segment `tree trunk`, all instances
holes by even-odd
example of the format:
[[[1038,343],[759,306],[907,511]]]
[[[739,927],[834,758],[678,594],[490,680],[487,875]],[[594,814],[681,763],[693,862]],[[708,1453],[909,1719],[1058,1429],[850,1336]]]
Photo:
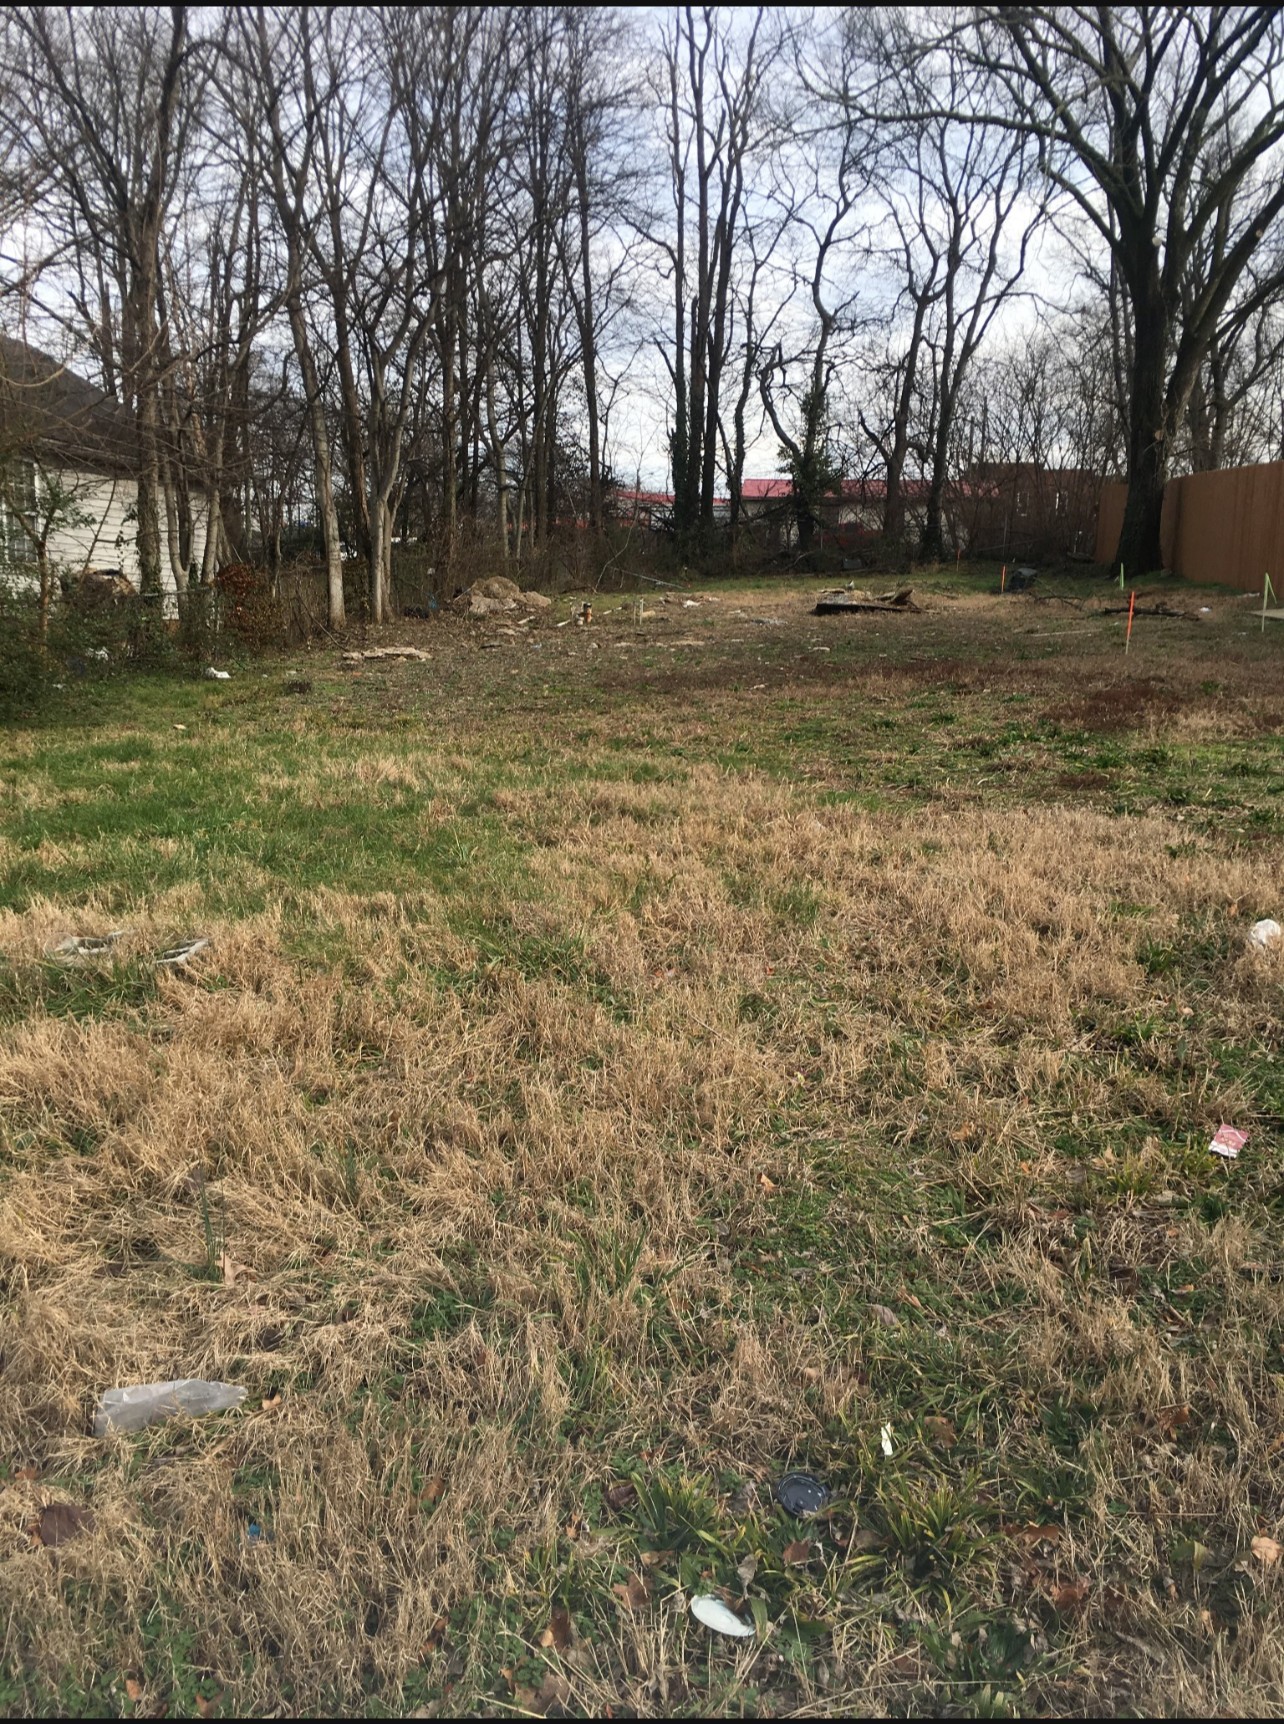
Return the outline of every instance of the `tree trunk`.
[[[200,580],[202,586],[212,586],[217,569],[218,542],[221,525],[221,496],[218,488],[212,484],[206,491],[206,521]]]
[[[580,240],[583,289],[583,313],[581,339],[588,436],[589,478],[589,530],[595,538],[602,532],[602,490],[596,344],[590,252],[590,223],[588,203],[587,167],[582,148],[577,153],[577,189],[580,207]]]
[[[942,560],[944,555],[943,523],[943,502],[944,480],[943,472],[934,472],[929,488],[926,504],[924,526],[919,553],[926,562],[936,562]]]
[[[171,474],[166,473],[162,481],[166,524],[167,545],[171,572],[174,578],[176,597],[181,611],[188,584],[188,573],[182,552],[178,507]]]
[[[1165,418],[1165,322],[1160,315],[1145,315],[1138,306],[1128,437],[1128,489],[1122,527],[1114,562],[1123,565],[1127,576],[1135,580],[1162,567],[1160,531],[1168,452]]]
[[[42,538],[37,541],[36,547],[39,575],[39,632],[42,649],[47,641],[53,582],[52,571],[48,556],[46,539]]]
[[[498,528],[502,560],[507,561],[509,557],[508,480],[505,452],[499,435],[496,402],[494,360],[492,352],[488,366],[486,388],[487,427],[495,470]]]
[[[301,303],[296,293],[289,298],[288,311],[306,396],[314,459],[314,478],[317,508],[321,518],[327,568],[329,626],[334,630],[346,627],[343,587],[342,550],[333,487],[330,442],[319,381],[311,352]]]
[[[914,323],[904,362],[904,369],[894,411],[892,446],[888,456],[883,525],[883,535],[889,542],[896,543],[902,538],[905,526],[903,477],[909,442],[909,424],[925,317],[929,302],[928,295],[924,293],[916,298]]]
[[[161,539],[159,515],[160,489],[155,395],[149,384],[145,381],[140,388],[137,413],[138,453],[137,530],[140,593],[145,605],[151,604],[157,616],[162,602]]]

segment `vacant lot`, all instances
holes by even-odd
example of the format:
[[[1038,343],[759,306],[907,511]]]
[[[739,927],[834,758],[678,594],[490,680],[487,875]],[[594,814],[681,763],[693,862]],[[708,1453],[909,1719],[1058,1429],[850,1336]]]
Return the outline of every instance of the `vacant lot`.
[[[814,618],[802,585],[601,602],[590,628],[557,627],[569,605],[511,633],[453,619],[388,631],[433,656],[343,670],[336,649],[241,666],[230,683],[133,680],[72,691],[65,721],[0,737],[0,1464],[0,1705],[5,1711],[487,1713],[1193,1712],[1284,1711],[1284,1170],[1284,951],[1250,952],[1247,926],[1284,910],[1284,632],[1231,594],[1177,594],[1194,620],[1141,618],[1125,660],[1117,591],[1078,585],[1066,601],[984,596],[981,578],[926,593],[922,615]],[[88,1423],[102,1387],[190,1374],[246,1385],[242,1410],[95,1441]],[[790,1468],[821,1474],[834,1494],[821,1519],[791,1521],[770,1488]],[[716,1638],[686,1613],[693,1592],[717,1589],[759,1628],[752,1641]],[[45,956],[64,935],[126,928],[113,957],[67,967]],[[50,1503],[92,1509],[93,1527],[53,1547],[31,1532]],[[158,972],[150,955],[190,933],[213,940],[183,973]],[[1206,1152],[1223,1121],[1252,1134],[1237,1162]]]

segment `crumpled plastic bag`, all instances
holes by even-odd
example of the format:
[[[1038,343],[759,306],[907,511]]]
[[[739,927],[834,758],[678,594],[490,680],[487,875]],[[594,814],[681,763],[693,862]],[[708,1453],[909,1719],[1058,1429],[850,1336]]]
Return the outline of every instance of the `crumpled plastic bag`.
[[[106,1389],[102,1394],[95,1413],[93,1435],[100,1438],[110,1430],[137,1431],[152,1423],[175,1417],[194,1417],[236,1408],[246,1398],[247,1388],[222,1382],[199,1379],[182,1379]]]

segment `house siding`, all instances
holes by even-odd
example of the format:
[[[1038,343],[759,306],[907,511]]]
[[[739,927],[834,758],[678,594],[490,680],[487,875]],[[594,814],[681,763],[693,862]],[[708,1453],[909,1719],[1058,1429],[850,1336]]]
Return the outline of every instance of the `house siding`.
[[[76,510],[87,518],[82,524],[62,526],[51,533],[48,546],[50,561],[57,573],[74,574],[86,568],[117,569],[137,586],[139,582],[136,511],[137,483],[129,477],[113,478],[83,471],[61,470],[57,476],[64,489],[74,493]],[[207,512],[203,497],[192,497],[192,559],[199,567],[204,549]],[[165,541],[165,524],[162,516],[162,585],[167,615],[177,614],[176,585]],[[33,571],[26,576],[34,582],[36,578]]]

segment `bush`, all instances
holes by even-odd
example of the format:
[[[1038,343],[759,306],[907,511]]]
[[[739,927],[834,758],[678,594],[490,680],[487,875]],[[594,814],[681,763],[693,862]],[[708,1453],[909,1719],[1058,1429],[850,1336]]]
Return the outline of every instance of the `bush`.
[[[281,604],[273,593],[267,571],[246,563],[227,565],[215,578],[215,588],[218,595],[218,623],[246,647],[263,649],[278,647],[284,643],[285,627]]]
[[[0,572],[0,718],[32,717],[47,699],[75,680],[100,678],[116,673],[126,665],[143,666],[163,660],[171,648],[162,626],[144,612],[137,598],[86,608],[56,596],[49,611],[47,636],[42,643],[38,593],[34,585],[15,571]]]
[[[12,575],[0,572],[0,718],[12,719],[35,709],[44,699],[51,681],[49,657],[42,649],[40,638],[38,595],[24,584],[20,585]]]

